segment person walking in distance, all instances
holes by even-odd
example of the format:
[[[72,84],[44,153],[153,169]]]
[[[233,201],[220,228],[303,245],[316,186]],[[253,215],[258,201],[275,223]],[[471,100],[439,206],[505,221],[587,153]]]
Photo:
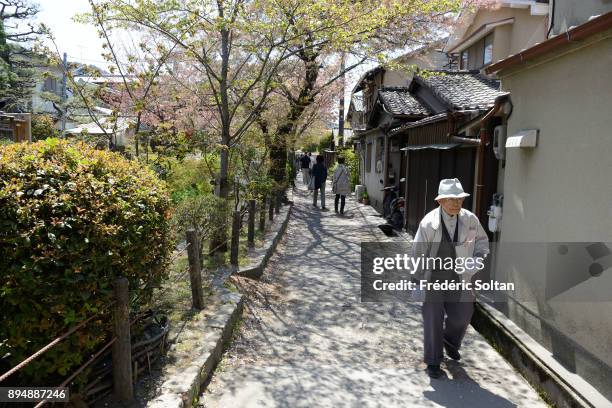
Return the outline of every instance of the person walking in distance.
[[[344,165],[345,161],[344,157],[338,157],[338,163],[334,172],[332,180],[332,191],[335,195],[335,212],[341,215],[345,214],[344,213],[345,203],[346,197],[350,192],[350,188],[349,169]],[[340,201],[340,211],[338,211],[338,205]]]
[[[313,202],[313,206],[317,207],[317,196],[320,191],[321,199],[321,206],[322,210],[326,210],[325,203],[325,188],[327,176],[327,169],[324,164],[324,158],[319,155],[316,158],[316,163],[313,167],[311,171],[312,172],[311,176],[314,177],[314,187]]]
[[[481,258],[481,266],[489,252],[488,237],[476,215],[462,207],[464,199],[470,195],[465,193],[459,179],[441,179],[439,186],[438,195],[435,199],[439,206],[427,214],[420,223],[413,244],[413,258],[423,257],[445,260],[441,262],[433,262],[431,269],[419,269],[413,277],[418,281],[424,280],[428,282],[470,282],[478,268],[460,270],[441,266],[449,258],[455,259],[460,258]],[[443,348],[451,359],[460,360],[461,356],[459,352],[463,338],[473,314],[475,296],[471,290],[425,290],[422,306],[422,311],[424,330],[424,361],[427,365],[426,373],[432,378],[440,378],[443,374],[440,365],[443,359]]]
[[[309,172],[310,174],[310,167],[311,161],[308,155],[306,154],[305,154],[301,156],[300,161],[300,165],[302,176],[302,178],[303,184],[307,186],[309,183],[310,177]]]

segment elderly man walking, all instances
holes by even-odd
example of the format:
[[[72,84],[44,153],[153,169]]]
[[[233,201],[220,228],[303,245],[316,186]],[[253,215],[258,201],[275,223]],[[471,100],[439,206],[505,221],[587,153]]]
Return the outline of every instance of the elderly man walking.
[[[464,191],[459,179],[441,179],[436,200],[440,206],[426,214],[420,224],[413,243],[413,256],[439,260],[463,258],[485,258],[489,252],[488,238],[476,215],[462,207],[464,199],[470,195]],[[475,298],[473,292],[468,290],[446,291],[427,290],[422,306],[424,330],[424,360],[427,365],[427,374],[432,378],[440,378],[443,374],[440,365],[443,359],[443,348],[451,359],[460,360],[461,356],[459,352],[463,338],[472,317]],[[452,269],[444,269],[443,262],[432,262],[433,266],[429,270],[424,268],[417,272],[416,278],[430,282],[469,282],[477,270],[462,269],[460,274]]]

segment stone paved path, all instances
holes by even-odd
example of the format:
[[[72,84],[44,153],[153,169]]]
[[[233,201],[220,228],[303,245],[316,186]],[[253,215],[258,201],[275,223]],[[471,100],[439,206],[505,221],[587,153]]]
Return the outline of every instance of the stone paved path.
[[[347,202],[347,214],[342,218],[334,214],[332,196],[328,195],[328,213],[312,207],[309,194],[299,182],[294,198],[295,206],[286,234],[267,267],[261,283],[239,278],[235,281],[248,296],[244,320],[234,341],[200,400],[201,407],[439,407],[535,407],[546,406],[532,388],[471,327],[465,339],[461,364],[449,360],[442,365],[448,376],[438,380],[430,380],[423,371],[421,315],[417,304],[366,304],[359,301],[360,241],[374,241],[378,235],[364,221],[359,205],[351,200]]]

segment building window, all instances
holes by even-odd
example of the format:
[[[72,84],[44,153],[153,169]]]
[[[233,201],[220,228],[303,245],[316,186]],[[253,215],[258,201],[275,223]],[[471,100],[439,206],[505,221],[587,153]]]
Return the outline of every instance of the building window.
[[[489,34],[489,35],[485,37],[484,42],[483,63],[483,65],[487,65],[491,63],[493,58],[493,34]]]
[[[47,77],[44,82],[43,89],[44,91],[51,92],[56,92],[57,90],[57,81],[55,77]]]
[[[366,172],[371,172],[372,152],[372,143],[370,142],[366,144],[365,162]]]
[[[375,171],[378,173],[382,172],[382,164],[384,161],[384,139],[383,137],[379,137],[376,141],[376,160],[375,167],[376,165]]]
[[[460,65],[460,69],[464,70],[467,69],[468,69],[468,56],[469,58],[468,51],[466,50],[462,52],[461,51]]]

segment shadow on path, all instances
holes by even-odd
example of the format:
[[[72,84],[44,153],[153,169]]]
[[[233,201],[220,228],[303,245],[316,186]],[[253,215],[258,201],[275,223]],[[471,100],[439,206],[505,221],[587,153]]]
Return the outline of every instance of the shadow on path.
[[[402,407],[410,406],[485,407],[546,406],[529,386],[471,327],[465,338],[464,358],[460,364],[448,363],[445,367],[449,374],[448,378],[432,381],[425,375],[422,360],[422,333],[420,307],[415,304],[389,303],[360,303],[360,242],[373,240],[375,236],[364,220],[355,201],[347,198],[347,209],[350,215],[342,217],[333,212],[333,196],[326,197],[332,210],[324,212],[312,206],[312,198],[300,183],[294,197],[294,207],[287,231],[265,271],[261,282],[242,278],[231,278],[246,296],[244,319],[234,341],[201,398],[201,407]]]

